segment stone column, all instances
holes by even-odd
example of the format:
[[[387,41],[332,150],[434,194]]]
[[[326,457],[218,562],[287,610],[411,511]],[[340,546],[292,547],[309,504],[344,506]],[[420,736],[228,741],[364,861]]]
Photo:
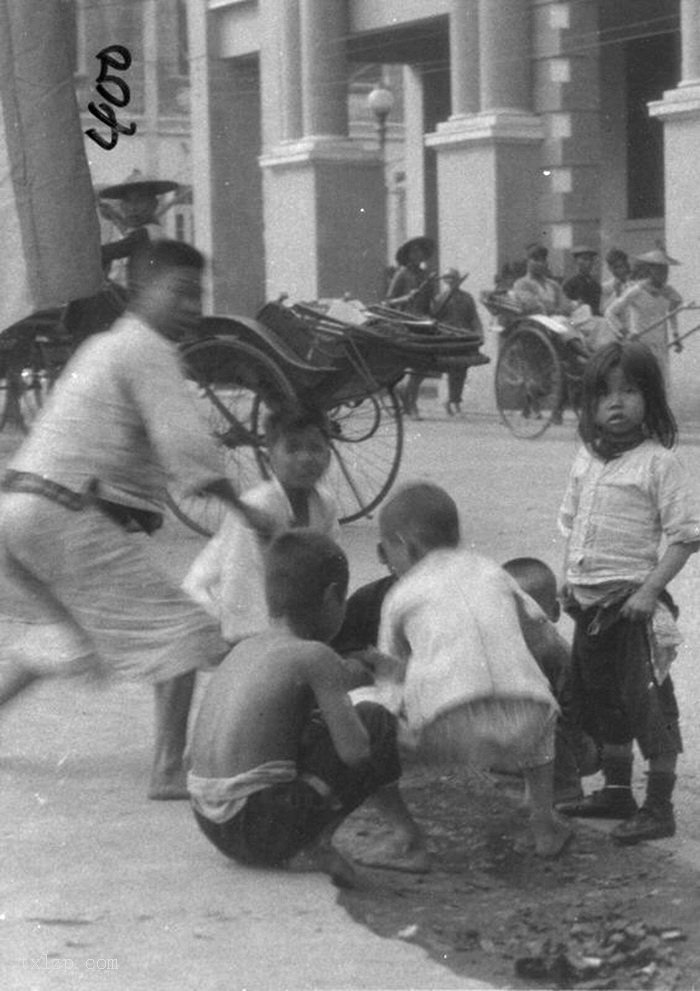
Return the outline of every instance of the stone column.
[[[700,6],[696,0],[681,0],[681,26],[682,60],[680,86],[700,85]]]
[[[300,0],[301,68],[304,135],[308,137],[328,135],[347,136],[348,128],[347,99],[347,76],[345,52],[345,38],[347,34],[347,0]]]
[[[385,263],[386,209],[382,162],[378,152],[348,138],[345,40],[348,33],[347,0],[298,0],[298,36],[300,44],[295,44],[295,24],[286,8],[290,0],[259,0],[265,9],[266,25],[274,28],[275,47],[269,50],[267,40],[261,55],[264,86],[269,94],[280,93],[279,73],[290,87],[299,65],[301,104],[301,132],[298,127],[299,113],[287,98],[285,103],[290,127],[281,122],[276,141],[266,140],[261,158],[265,236],[266,296],[270,299],[285,291],[294,299],[338,295],[347,292],[370,300],[376,299]],[[264,98],[262,116],[280,117],[274,99]],[[274,129],[263,126],[266,139]],[[263,40],[271,36],[261,30]]]
[[[580,45],[580,38],[594,38],[598,30],[598,3],[594,2],[583,4],[550,0],[533,0],[534,51],[533,70],[533,105],[543,121],[545,138],[542,150],[539,216],[542,231],[550,249],[552,268],[557,274],[567,276],[573,271],[570,250],[575,243],[586,243],[600,250],[601,198],[601,151],[599,77],[599,48],[595,45]]]
[[[662,99],[649,104],[649,112],[664,123],[665,197],[666,246],[669,253],[683,264],[670,270],[672,282],[686,300],[698,300],[697,273],[700,269],[700,197],[694,166],[700,151],[700,11],[696,0],[681,0],[681,22],[682,54],[681,77],[677,88],[665,92]],[[700,334],[687,338],[681,360],[671,359],[671,392],[674,408],[681,418],[697,420],[697,383],[700,378]],[[695,325],[699,314],[695,311],[679,316],[681,332]]]
[[[278,49],[280,86],[282,92],[281,121],[281,140],[292,140],[300,138],[303,132],[302,93],[300,14],[297,0],[287,0],[277,8],[280,21],[280,41]]]
[[[479,0],[479,31],[481,110],[488,112],[497,112],[505,110],[527,111],[531,110],[531,18],[529,2],[506,0]]]
[[[451,113],[454,118],[477,112],[480,108],[479,77],[480,66],[479,51],[479,21],[478,0],[452,0],[449,29],[450,49]]]
[[[439,251],[441,269],[452,266],[470,274],[468,289],[478,300],[479,292],[490,288],[502,263],[521,257],[526,244],[538,235],[537,212],[541,179],[540,151],[543,137],[541,121],[532,113],[530,0],[454,0],[450,10],[451,66],[453,93],[452,116],[424,140],[436,153],[438,181]],[[489,410],[493,408],[493,382],[490,373],[472,377],[471,398],[476,405]],[[496,335],[487,335],[486,349],[495,361]],[[486,311],[481,315],[486,326],[492,320]]]

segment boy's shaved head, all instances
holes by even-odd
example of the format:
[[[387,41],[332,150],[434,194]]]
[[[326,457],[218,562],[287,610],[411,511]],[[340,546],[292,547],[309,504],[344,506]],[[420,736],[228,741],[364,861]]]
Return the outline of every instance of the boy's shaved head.
[[[557,583],[555,575],[551,568],[544,562],[539,559],[530,557],[522,557],[509,560],[503,565],[503,569],[509,573],[520,586],[542,609],[549,618],[556,622],[560,614],[560,609],[557,592]]]
[[[304,619],[321,609],[326,589],[332,585],[336,587],[340,601],[344,600],[347,591],[349,575],[347,558],[341,548],[328,537],[307,529],[295,529],[284,533],[275,539],[265,553],[265,584],[268,607],[271,617],[286,617],[295,621]]]
[[[402,488],[386,503],[380,512],[379,522],[382,536],[388,539],[399,537],[412,539],[426,550],[444,547],[456,547],[460,540],[459,517],[457,507],[453,499],[439,486],[429,483],[413,483]]]

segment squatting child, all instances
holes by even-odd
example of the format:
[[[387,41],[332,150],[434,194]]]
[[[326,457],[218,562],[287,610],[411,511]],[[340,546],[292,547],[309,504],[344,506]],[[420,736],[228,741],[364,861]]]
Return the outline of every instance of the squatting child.
[[[266,591],[271,628],[238,644],[212,674],[195,722],[188,783],[194,815],[203,833],[222,853],[242,863],[265,866],[296,866],[301,856],[305,867],[329,872],[339,884],[352,885],[356,880],[352,866],[332,845],[332,836],[341,821],[370,795],[391,820],[407,856],[426,859],[422,838],[401,798],[397,785],[401,771],[397,749],[395,718],[383,707],[367,702],[354,707],[344,689],[344,675],[340,658],[326,645],[342,621],[348,578],[347,560],[341,549],[327,537],[303,529],[282,534],[273,542],[265,556]]]
[[[569,645],[561,635],[555,634],[561,649],[543,652],[531,650],[547,678],[553,694],[560,708],[555,730],[554,797],[555,806],[562,802],[576,800],[583,797],[581,777],[593,774],[600,769],[599,747],[580,727],[580,717],[573,700],[571,650]],[[557,579],[551,568],[542,560],[531,557],[519,557],[508,561],[502,566],[540,607],[551,623],[556,624],[561,617],[561,605],[558,594]]]
[[[358,690],[400,713],[405,737],[426,757],[440,761],[505,766],[524,771],[532,815],[526,841],[541,857],[558,856],[571,836],[571,830],[552,810],[554,729],[558,708],[545,677],[529,649],[529,643],[546,650],[549,621],[500,566],[461,547],[457,507],[447,493],[433,484],[419,483],[405,487],[386,503],[379,517],[382,554],[400,580],[388,591],[382,611],[378,650],[397,659],[393,677],[379,671],[376,686]]]
[[[610,833],[615,841],[625,844],[674,835],[675,821],[672,801],[677,758],[682,749],[678,708],[669,669],[680,639],[674,621],[677,611],[666,587],[700,545],[700,515],[674,447],[677,436],[676,423],[667,403],[662,371],[652,352],[641,342],[615,342],[596,352],[584,371],[579,432],[584,445],[574,461],[560,513],[560,525],[567,536],[566,575],[570,612],[576,622],[573,646],[574,691],[580,699],[584,728],[603,744],[604,788],[560,810],[571,815],[624,820]],[[638,808],[631,789],[634,740],[649,766],[644,804]]]
[[[306,527],[335,539],[339,536],[338,512],[334,496],[319,483],[330,464],[330,429],[327,417],[320,409],[310,406],[281,407],[269,415],[265,422],[265,435],[272,477],[243,494],[242,503],[263,511],[280,532],[293,527]],[[244,636],[266,629],[268,620],[264,594],[262,545],[253,532],[242,524],[236,514],[228,512],[221,527],[194,562],[183,583],[186,592],[220,622],[224,638],[233,644]]]

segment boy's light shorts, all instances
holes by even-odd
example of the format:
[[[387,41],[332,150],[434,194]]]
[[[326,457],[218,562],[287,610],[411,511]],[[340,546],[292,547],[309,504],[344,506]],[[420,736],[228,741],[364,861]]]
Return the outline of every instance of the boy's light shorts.
[[[471,702],[442,713],[421,732],[419,752],[429,759],[440,763],[466,764],[472,767],[514,771],[542,765],[553,761],[557,710],[549,703],[535,700],[491,698]]]
[[[36,494],[4,493],[0,499],[0,648],[4,657],[14,658],[38,674],[71,674],[94,669],[161,682],[194,669],[216,665],[231,648],[220,636],[219,627],[207,614],[159,570],[152,559],[146,537],[127,533],[94,506],[75,512]]]

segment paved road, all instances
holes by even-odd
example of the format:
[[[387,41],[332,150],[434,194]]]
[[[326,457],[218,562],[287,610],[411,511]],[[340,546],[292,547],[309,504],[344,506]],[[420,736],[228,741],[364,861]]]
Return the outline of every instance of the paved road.
[[[0,908],[0,985],[4,988],[91,988],[149,989],[478,987],[429,961],[420,950],[399,940],[380,940],[348,919],[335,902],[335,891],[324,878],[248,871],[226,862],[198,836],[184,803],[158,804],[145,801],[151,728],[150,693],[141,684],[121,684],[100,690],[76,683],[47,683],[3,717],[0,733],[0,786],[2,790],[3,896]],[[460,505],[465,539],[476,549],[499,560],[526,553],[541,556],[558,571],[564,547],[553,523],[575,446],[574,427],[565,425],[532,442],[514,440],[495,419],[473,415],[465,420],[444,420],[435,402],[432,419],[410,424],[401,479],[428,478],[446,487]],[[676,668],[687,748],[679,773],[679,836],[663,843],[700,866],[700,783],[696,769],[700,753],[699,676],[696,657],[700,655],[700,617],[695,605],[700,587],[700,561],[693,560],[674,584],[687,640]],[[353,586],[378,576],[375,523],[366,519],[344,529],[344,543],[351,561]],[[173,521],[154,541],[164,568],[180,575],[202,543]],[[696,433],[683,442],[681,450],[700,492],[700,439]],[[0,463],[15,442],[0,434]]]

